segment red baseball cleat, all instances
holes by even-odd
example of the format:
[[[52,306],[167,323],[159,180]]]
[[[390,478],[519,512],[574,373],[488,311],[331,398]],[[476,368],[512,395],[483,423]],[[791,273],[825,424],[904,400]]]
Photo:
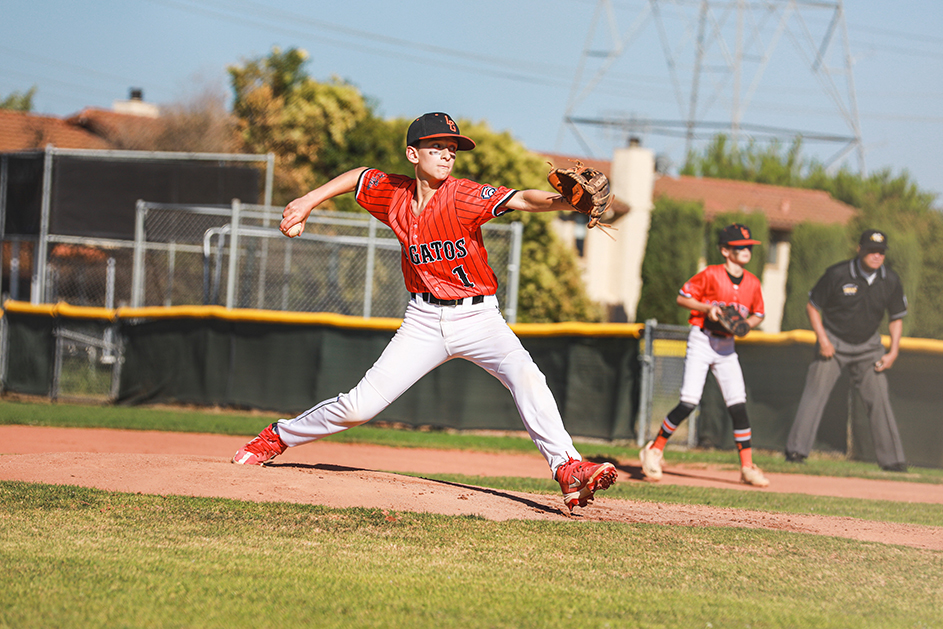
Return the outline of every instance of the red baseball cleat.
[[[262,465],[284,452],[287,448],[275,430],[275,423],[267,427],[255,438],[250,441],[233,456],[232,463],[246,465]]]
[[[571,510],[576,506],[585,507],[589,501],[593,500],[595,490],[604,490],[611,486],[617,479],[617,473],[613,464],[607,462],[598,464],[571,458],[557,469],[556,478],[563,492],[565,505]]]

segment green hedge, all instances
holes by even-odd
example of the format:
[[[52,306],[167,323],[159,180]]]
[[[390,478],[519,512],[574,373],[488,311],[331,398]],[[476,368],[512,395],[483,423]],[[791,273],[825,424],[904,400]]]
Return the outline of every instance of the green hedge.
[[[656,200],[651,216],[651,223],[641,270],[642,287],[636,311],[636,321],[643,322],[652,318],[664,324],[685,324],[689,312],[677,306],[676,300],[678,292],[684,283],[697,272],[698,261],[703,252],[705,223],[702,203],[679,201],[661,197]]]

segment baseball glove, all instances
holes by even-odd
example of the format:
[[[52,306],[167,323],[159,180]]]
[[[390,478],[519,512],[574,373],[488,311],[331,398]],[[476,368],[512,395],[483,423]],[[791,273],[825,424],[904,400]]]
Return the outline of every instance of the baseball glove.
[[[751,329],[750,325],[733,304],[722,308],[718,322],[725,330],[738,337],[742,337],[748,334]]]
[[[598,225],[603,228],[614,228],[610,225],[599,222],[600,218],[611,206],[613,199],[608,178],[601,172],[593,168],[584,166],[581,162],[576,161],[575,166],[568,168],[557,168],[550,164],[552,168],[548,174],[548,181],[555,190],[577,211],[588,216],[590,220],[586,227],[592,228]]]

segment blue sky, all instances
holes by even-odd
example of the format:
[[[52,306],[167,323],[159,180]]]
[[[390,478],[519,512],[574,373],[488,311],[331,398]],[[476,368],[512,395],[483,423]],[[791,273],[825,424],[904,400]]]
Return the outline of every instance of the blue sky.
[[[267,54],[273,46],[303,48],[310,54],[309,72],[315,79],[344,78],[374,100],[382,117],[413,117],[427,111],[447,111],[456,118],[487,121],[494,130],[508,131],[530,149],[607,158],[626,141],[626,133],[606,131],[597,126],[564,126],[565,113],[581,118],[634,120],[643,143],[676,167],[684,160],[684,135],[657,133],[658,121],[674,123],[688,119],[697,34],[697,1],[589,0],[478,0],[462,2],[351,0],[347,2],[235,0],[0,0],[0,98],[37,85],[36,112],[64,116],[88,106],[108,108],[133,87],[143,88],[145,99],[160,104],[184,101],[209,85],[228,92],[226,66]],[[797,13],[784,12],[789,2],[754,2],[773,10],[748,12],[742,22],[745,42],[739,79],[721,67],[735,54],[737,16],[713,1],[697,100],[699,120],[729,123],[738,102],[744,130],[760,126],[838,136],[853,136],[850,96],[855,95],[866,170],[908,171],[923,190],[943,192],[943,1],[919,0],[896,4],[867,0],[844,2],[844,31],[828,30],[836,11],[799,2]],[[858,153],[841,154],[842,144],[806,141],[804,156],[860,169]],[[595,84],[589,85],[605,54],[620,44],[624,47]],[[818,72],[812,71],[817,51],[824,51]],[[853,72],[845,72],[846,50]],[[608,17],[596,18],[600,6]],[[583,89],[574,100],[574,85]]]

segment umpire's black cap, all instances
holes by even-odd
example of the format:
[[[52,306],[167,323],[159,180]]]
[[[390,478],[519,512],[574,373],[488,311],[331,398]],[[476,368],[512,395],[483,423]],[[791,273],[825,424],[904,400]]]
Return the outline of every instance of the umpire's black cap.
[[[731,246],[738,246],[762,244],[761,242],[752,238],[751,233],[748,227],[742,224],[734,223],[724,228],[720,231],[718,240],[720,246],[724,247]]]
[[[442,137],[453,139],[458,143],[458,150],[473,150],[476,146],[475,142],[466,136],[461,135],[457,123],[447,114],[440,112],[423,114],[411,123],[408,129],[406,141],[407,146],[416,146],[420,140]]]
[[[872,250],[885,251],[888,247],[888,240],[886,234],[878,230],[873,229],[869,229],[863,232],[859,240],[859,245],[862,251],[867,250]]]

